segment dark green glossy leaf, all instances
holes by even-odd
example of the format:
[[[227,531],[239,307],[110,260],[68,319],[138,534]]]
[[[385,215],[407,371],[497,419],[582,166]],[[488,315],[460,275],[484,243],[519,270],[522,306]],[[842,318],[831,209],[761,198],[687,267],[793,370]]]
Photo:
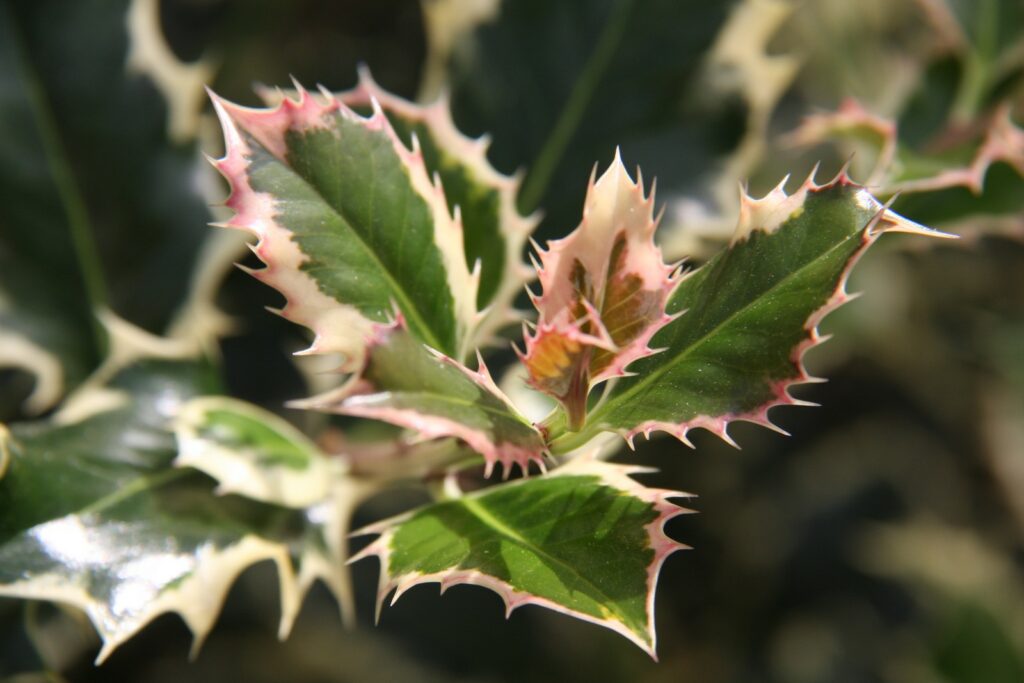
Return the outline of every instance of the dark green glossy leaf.
[[[112,376],[102,386],[86,385],[52,421],[16,425],[9,430],[0,427],[6,474],[0,482],[0,595],[61,602],[83,609],[104,640],[100,661],[160,613],[178,612],[193,632],[197,648],[212,627],[225,596],[238,575],[253,563],[272,559],[280,573],[282,612],[281,635],[287,634],[306,588],[317,577],[331,582],[343,569],[343,559],[333,563],[334,576],[327,571],[329,546],[325,531],[299,512],[237,496],[220,495],[213,480],[191,468],[173,466],[178,444],[167,426],[188,399],[218,388],[215,376],[206,364],[185,360],[140,359],[111,371]]]
[[[102,354],[102,334],[93,317],[93,307],[105,303],[143,327],[162,330],[187,291],[190,264],[203,237],[209,216],[205,201],[194,188],[198,159],[192,144],[172,144],[168,139],[165,103],[146,77],[128,71],[127,0],[43,1],[5,4],[0,9],[0,77],[4,94],[0,101],[0,327],[3,335],[18,335],[50,357],[30,364],[44,383],[28,408],[38,410],[48,407],[87,376]],[[22,347],[0,344],[0,361],[27,364]]]

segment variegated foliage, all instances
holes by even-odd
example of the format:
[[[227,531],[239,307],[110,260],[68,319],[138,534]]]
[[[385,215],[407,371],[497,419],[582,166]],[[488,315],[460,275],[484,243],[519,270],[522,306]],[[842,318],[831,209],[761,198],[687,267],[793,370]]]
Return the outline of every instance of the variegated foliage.
[[[659,568],[670,554],[686,547],[665,535],[665,522],[688,511],[668,501],[688,494],[643,487],[629,476],[645,469],[605,463],[583,455],[545,477],[522,480],[434,504],[355,533],[380,535],[353,559],[376,556],[381,564],[378,594],[378,617],[384,601],[393,590],[392,605],[409,588],[424,583],[439,583],[442,592],[456,584],[482,585],[496,592],[503,600],[507,614],[524,605],[538,605],[609,628],[629,639],[655,658],[654,597]]]
[[[604,172],[592,174],[579,226],[566,237],[537,250],[540,292],[530,294],[539,316],[526,330],[522,358],[530,386],[558,400],[561,406],[540,424],[533,424],[494,383],[478,351],[476,371],[462,363],[511,319],[512,301],[526,280],[520,254],[534,222],[515,211],[517,180],[497,174],[486,162],[486,142],[467,139],[456,131],[444,99],[422,108],[384,92],[365,72],[356,89],[339,95],[298,91],[265,109],[248,109],[212,96],[227,140],[225,157],[214,163],[230,183],[231,226],[255,235],[254,251],[266,266],[251,273],[286,297],[280,314],[314,332],[310,353],[341,354],[342,388],[291,405],[389,423],[402,429],[385,442],[329,449],[258,407],[217,394],[208,365],[178,343],[160,341],[109,317],[111,356],[50,421],[0,429],[0,593],[76,604],[87,612],[105,640],[101,658],[161,612],[178,611],[201,642],[235,576],[255,561],[273,559],[281,575],[282,635],[287,633],[306,589],[318,578],[332,587],[349,619],[348,522],[358,502],[383,489],[415,480],[437,494],[435,503],[363,530],[378,535],[357,557],[378,556],[382,565],[378,602],[424,582],[481,584],[499,593],[509,610],[532,603],[613,629],[655,657],[654,594],[662,562],[682,545],[666,536],[665,523],[684,510],[668,502],[679,493],[643,486],[630,476],[643,470],[602,462],[612,452],[594,442],[664,430],[686,442],[689,430],[702,426],[729,440],[728,423],[744,419],[774,428],[767,413],[773,406],[802,403],[788,394],[792,385],[810,381],[803,354],[820,341],[818,322],[847,299],[845,280],[856,261],[884,231],[936,234],[891,212],[844,174],[821,186],[811,177],[789,195],[782,184],[760,200],[742,196],[735,237],[723,251],[696,271],[665,263],[657,243],[654,193],[616,157]],[[506,479],[517,465],[524,477],[464,493],[459,484],[472,466],[487,479],[499,463]]]
[[[625,375],[628,364],[655,352],[647,345],[655,333],[672,319],[665,312],[666,303],[676,283],[675,268],[665,265],[652,238],[657,224],[653,214],[654,192],[645,197],[641,178],[631,180],[618,154],[610,167],[598,180],[590,179],[581,225],[566,238],[549,244],[548,250],[539,250],[541,295],[532,297],[540,316],[534,332],[525,336],[526,352],[522,356],[534,387],[558,399],[565,408],[571,428],[578,429],[585,419],[588,395],[595,384]]]
[[[308,586],[320,578],[338,595],[345,617],[352,617],[343,541],[349,514],[364,491],[347,475],[344,463],[327,457],[274,416],[241,401],[204,396],[219,384],[212,366],[182,351],[182,343],[156,339],[119,321],[107,319],[112,352],[99,371],[48,420],[0,428],[0,595],[59,602],[80,608],[94,624],[103,641],[99,662],[161,613],[177,612],[194,635],[194,652],[212,629],[228,591],[240,573],[257,562],[274,561],[279,573],[281,609],[280,637],[287,636]]]
[[[537,426],[525,419],[492,381],[481,357],[475,372],[460,363],[494,329],[483,306],[508,311],[513,289],[522,283],[518,252],[530,224],[513,209],[514,181],[496,175],[486,163],[484,143],[464,139],[454,128],[444,98],[424,109],[384,92],[364,73],[355,91],[313,96],[298,88],[291,97],[263,92],[274,108],[251,111],[214,98],[229,142],[227,156],[216,164],[231,182],[232,225],[257,234],[256,252],[268,267],[253,274],[282,292],[288,300],[281,314],[316,332],[311,352],[342,352],[349,378],[340,389],[293,405],[389,422],[422,439],[453,439],[479,455],[488,476],[499,462],[506,477],[513,466],[544,465],[545,453],[567,454],[609,430],[627,438],[663,429],[688,443],[687,431],[702,426],[730,441],[726,425],[739,419],[775,428],[767,413],[773,406],[803,403],[789,395],[790,386],[815,380],[804,370],[803,354],[820,341],[817,322],[847,299],[845,280],[858,257],[886,230],[934,234],[890,211],[844,174],[822,186],[810,178],[789,196],[782,184],[762,199],[741,198],[739,224],[730,246],[699,270],[681,274],[678,266],[665,264],[655,240],[654,192],[630,176],[619,156],[589,183],[581,222],[574,232],[537,250],[540,293],[530,293],[539,318],[525,330],[525,350],[519,352],[532,387],[559,400],[562,409]],[[383,558],[382,594],[427,580],[482,583],[500,592],[511,606],[530,601],[610,626],[654,654],[651,602],[664,537],[638,536],[635,545],[649,549],[626,606],[601,585],[563,593],[541,579],[548,571],[565,580],[592,559],[545,550],[543,538],[511,502],[530,508],[529,499],[552,501],[560,508],[617,490],[612,499],[658,519],[657,496],[597,462],[572,459],[545,479],[499,485],[468,496],[449,489],[451,499],[374,528],[382,536],[363,552]],[[517,562],[498,568],[486,559],[507,543]],[[259,499],[267,487],[247,474],[245,494]],[[580,467],[601,472],[594,482],[572,474]],[[283,491],[295,491],[284,476],[275,478]],[[651,530],[649,519],[631,528]]]

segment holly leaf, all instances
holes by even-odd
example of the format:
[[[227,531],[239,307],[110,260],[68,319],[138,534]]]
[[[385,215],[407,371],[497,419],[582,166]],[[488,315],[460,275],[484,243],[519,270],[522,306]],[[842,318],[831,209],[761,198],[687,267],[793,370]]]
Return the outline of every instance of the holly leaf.
[[[180,264],[191,262],[207,233],[208,203],[195,188],[200,161],[194,145],[168,136],[165,115],[172,106],[154,89],[149,75],[129,68],[129,53],[143,48],[139,35],[128,28],[129,1],[86,0],[70,5],[44,0],[30,3],[5,3],[0,10],[0,63],[5,95],[0,106],[0,365],[25,367],[38,378],[25,410],[33,414],[53,407],[66,393],[85,380],[102,359],[105,342],[93,311],[104,304],[149,329],[163,329],[184,297],[190,273]]]
[[[359,69],[359,82],[355,88],[334,95],[344,104],[361,113],[371,112],[375,102],[382,109],[398,135],[406,145],[418,144],[428,173],[439,177],[451,212],[458,210],[462,221],[464,244],[467,263],[480,265],[480,278],[477,305],[483,312],[483,318],[477,326],[471,346],[494,342],[495,332],[503,326],[519,322],[523,317],[513,307],[513,301],[534,273],[521,261],[526,240],[536,225],[538,218],[521,216],[516,207],[516,198],[521,182],[520,176],[507,176],[496,171],[486,157],[490,141],[486,135],[474,140],[462,134],[453,122],[448,95],[442,92],[429,106],[418,105],[384,90],[373,79],[367,67]],[[296,93],[278,89],[258,88],[259,95],[266,104],[273,106]]]
[[[464,356],[478,319],[476,304],[479,277],[467,270],[460,217],[450,213],[440,181],[431,181],[418,142],[407,149],[381,109],[363,119],[329,93],[319,100],[300,89],[298,100],[286,99],[274,109],[247,109],[212,96],[226,139],[226,156],[215,164],[232,185],[227,204],[237,213],[225,226],[247,230],[259,238],[253,250],[268,267],[251,274],[280,291],[287,301],[280,315],[312,329],[316,336],[307,353],[340,353],[344,358],[342,370],[353,371],[363,364],[365,341],[375,323],[387,321],[395,304],[409,322],[410,332],[430,346],[455,357]]]
[[[509,482],[452,500],[439,502],[359,531],[380,536],[352,559],[377,556],[381,563],[378,597],[378,619],[384,599],[394,590],[393,603],[415,584],[440,583],[442,592],[456,584],[480,585],[495,591],[504,601],[507,614],[524,605],[538,605],[614,630],[656,658],[654,595],[659,571],[667,555],[686,547],[672,540],[663,532],[666,521],[687,511],[667,501],[687,494],[644,487],[629,477],[646,469],[605,463],[588,457],[579,457],[549,475]]]
[[[986,176],[992,164],[1006,163],[1024,177],[1024,131],[1013,122],[1010,105],[1002,105],[975,130],[950,131],[941,149],[927,153],[899,145],[898,123],[872,113],[855,100],[847,98],[835,112],[822,112],[806,116],[800,126],[788,135],[789,144],[806,147],[849,138],[862,141],[873,147],[875,163],[867,182],[880,196],[887,197],[898,193],[903,195],[962,187],[977,195],[982,193]]]
[[[767,415],[770,407],[805,403],[789,395],[792,385],[815,381],[802,365],[805,352],[822,341],[817,325],[825,315],[850,299],[844,284],[856,260],[885,232],[904,232],[949,237],[895,215],[844,174],[820,187],[810,178],[791,196],[779,186],[760,200],[743,197],[738,228],[730,246],[702,267],[686,275],[668,303],[668,314],[683,314],[657,334],[652,344],[666,350],[632,364],[633,376],[620,379],[587,418],[587,426],[577,434],[565,433],[561,425],[552,425],[550,445],[554,453],[572,449],[605,429],[618,432],[631,443],[635,435],[665,430],[689,445],[687,433],[696,426],[708,429],[731,443],[726,426],[739,419],[777,429]]]
[[[239,574],[254,563],[270,559],[278,567],[282,608],[280,637],[288,634],[307,586],[320,577],[338,593],[343,609],[350,604],[343,565],[345,558],[331,553],[343,543],[348,516],[324,514],[326,503],[341,511],[353,498],[342,498],[343,486],[334,487],[315,515],[234,495],[220,495],[215,481],[191,467],[174,467],[178,444],[168,426],[185,403],[217,389],[217,379],[210,365],[175,352],[176,345],[123,326],[112,329],[112,352],[101,368],[50,420],[0,428],[0,595],[65,603],[83,609],[103,639],[99,662],[161,613],[177,612],[194,634],[194,652],[212,628],[225,596]],[[266,456],[252,438],[247,440],[251,452]],[[280,452],[281,442],[268,439]]]
[[[172,427],[177,439],[178,451],[175,464],[181,467],[194,467],[219,481],[219,494],[235,493],[252,499],[301,509],[318,503],[328,496],[332,483],[345,472],[341,459],[328,457],[307,437],[281,418],[244,401],[220,396],[196,398],[188,402],[175,417]]]
[[[337,96],[351,107],[369,107],[375,99],[404,141],[417,139],[428,171],[439,175],[451,211],[459,210],[462,220],[466,257],[468,264],[480,263],[480,283],[477,299],[477,307],[487,312],[476,331],[477,343],[491,341],[496,329],[522,319],[511,305],[533,274],[521,260],[526,240],[536,225],[538,218],[521,216],[516,207],[516,198],[521,182],[520,176],[507,176],[496,171],[486,157],[490,141],[486,135],[474,140],[462,134],[453,122],[448,94],[441,94],[428,106],[419,106],[385,91],[373,80],[368,69],[361,68],[357,87]]]
[[[346,539],[352,514],[360,503],[379,489],[379,484],[369,479],[350,476],[349,460],[342,454],[329,455],[282,418],[244,401],[222,396],[201,396],[186,402],[171,423],[178,444],[174,466],[194,468],[217,481],[216,496],[235,494],[253,500],[302,511],[306,519],[296,561],[298,565],[297,589],[300,602],[315,580],[323,580],[338,600],[343,620],[349,625],[354,624],[354,606],[351,581],[346,565],[348,554]]]
[[[543,208],[542,237],[560,236],[577,218],[583,189],[574,179],[591,168],[595,159],[609,157],[618,145],[644,168],[658,168],[662,184],[678,192],[703,178],[717,157],[735,147],[741,120],[736,101],[708,102],[708,89],[700,83],[702,60],[726,19],[730,5],[723,3],[682,3],[671,0],[601,0],[585,3],[555,3],[538,0],[502,0],[461,12],[461,27],[449,34],[428,30],[432,67],[446,58],[447,78],[456,120],[468,130],[486,130],[495,136],[490,158],[502,169],[524,169],[526,175],[518,203],[525,212]],[[475,14],[480,23],[465,20]]]
[[[674,267],[665,265],[653,238],[657,223],[653,215],[654,191],[645,197],[641,178],[633,182],[618,156],[596,182],[592,174],[580,226],[566,238],[549,243],[549,250],[540,250],[539,278],[544,292],[532,298],[540,316],[534,332],[525,336],[526,351],[521,357],[529,372],[531,385],[559,400],[565,408],[571,425],[582,426],[589,390],[598,383],[625,375],[627,365],[654,352],[647,343],[671,318],[665,312],[666,303],[677,281]]]
[[[341,414],[380,420],[411,429],[422,438],[457,437],[486,459],[486,476],[491,474],[496,463],[501,463],[506,477],[510,474],[512,465],[518,465],[525,473],[531,460],[543,468],[544,441],[540,431],[516,410],[510,401],[494,383],[482,359],[478,355],[478,369],[473,371],[447,356],[425,346],[411,334],[402,318],[391,324],[377,326],[368,341],[366,361],[358,374],[339,390],[291,404],[296,407],[325,410]]]

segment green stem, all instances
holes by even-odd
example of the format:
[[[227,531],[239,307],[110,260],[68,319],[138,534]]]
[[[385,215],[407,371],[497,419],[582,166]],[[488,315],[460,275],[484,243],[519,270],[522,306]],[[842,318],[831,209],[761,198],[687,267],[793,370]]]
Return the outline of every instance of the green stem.
[[[601,79],[621,41],[634,0],[619,0],[614,8],[584,69],[577,80],[555,125],[549,133],[523,185],[519,200],[519,210],[527,214],[532,213],[539,205],[574,133],[587,109]]]
[[[556,456],[565,454],[581,447],[585,445],[596,437],[600,433],[593,430],[573,431],[567,431],[563,430],[553,434],[548,444],[551,453]]]
[[[992,77],[998,49],[998,10],[996,0],[979,0],[980,4],[977,21],[973,28],[972,45],[968,45],[964,63],[964,71],[959,83],[951,114],[953,122],[965,123],[973,120],[981,109]]]
[[[58,128],[52,110],[40,83],[39,78],[31,65],[27,48],[20,32],[16,28],[12,31],[19,63],[18,68],[25,85],[52,178],[66,215],[71,239],[81,270],[87,295],[94,310],[106,307],[108,300],[107,289],[99,256],[84,200],[78,187],[58,132]],[[91,319],[95,341],[101,353],[106,345],[106,334],[95,315]],[[5,18],[12,27],[16,25],[10,9],[5,7]]]

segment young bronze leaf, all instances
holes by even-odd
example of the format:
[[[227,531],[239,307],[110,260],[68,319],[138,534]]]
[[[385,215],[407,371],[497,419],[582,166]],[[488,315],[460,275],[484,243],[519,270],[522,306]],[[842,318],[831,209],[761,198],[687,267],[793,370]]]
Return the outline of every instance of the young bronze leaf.
[[[633,376],[621,379],[588,418],[587,427],[578,434],[567,434],[561,425],[551,425],[553,452],[569,451],[602,430],[617,431],[631,442],[634,436],[664,430],[689,444],[686,433],[694,427],[703,427],[731,442],[726,430],[728,423],[741,419],[777,429],[767,417],[772,406],[803,403],[788,394],[791,385],[814,381],[802,365],[805,352],[821,341],[817,325],[825,315],[850,299],[844,284],[858,257],[884,232],[898,231],[948,237],[900,217],[878,203],[865,189],[841,175],[822,187],[809,178],[791,197],[780,186],[760,200],[743,197],[739,225],[730,246],[702,267],[683,278],[668,304],[669,314],[683,314],[657,336],[653,344],[666,350],[632,365]]]
[[[628,476],[645,470],[606,463],[581,456],[550,475],[509,482],[452,500],[436,503],[395,519],[385,521],[356,533],[376,533],[381,535],[352,559],[377,556],[381,563],[378,597],[378,617],[387,594],[396,591],[392,604],[410,587],[425,583],[440,583],[442,592],[456,584],[481,585],[494,591],[503,599],[508,614],[522,605],[538,605],[615,630],[655,657],[654,598],[658,574],[666,556],[685,547],[669,538],[664,531],[666,521],[687,511],[667,501],[687,494],[643,487]]]
[[[357,376],[339,390],[293,404],[299,407],[325,410],[342,414],[381,420],[414,430],[423,438],[458,437],[485,458],[488,477],[497,463],[501,464],[507,478],[513,465],[518,465],[525,473],[531,460],[543,468],[544,440],[538,429],[519,413],[493,381],[482,359],[478,357],[478,369],[474,372],[453,359],[425,346],[409,332],[402,318],[391,324],[377,326],[368,341],[366,363]]]
[[[633,182],[617,154],[612,164],[596,182],[592,176],[580,226],[566,238],[549,243],[549,250],[540,250],[539,278],[544,291],[533,299],[540,315],[535,331],[525,334],[526,352],[521,357],[529,372],[531,385],[562,402],[572,429],[581,428],[585,415],[587,397],[592,386],[610,378],[625,376],[628,364],[655,352],[647,345],[654,333],[671,320],[664,307],[677,281],[672,266],[665,265],[653,238],[657,222],[653,214],[654,195],[644,196],[641,178]]]
[[[247,109],[213,97],[226,139],[227,155],[216,164],[233,188],[227,203],[237,214],[225,225],[248,230],[259,238],[253,249],[267,267],[251,274],[282,292],[287,301],[280,314],[315,331],[316,337],[307,353],[341,353],[345,358],[343,369],[353,371],[362,365],[366,338],[376,322],[385,322],[396,304],[409,322],[409,332],[428,345],[457,358],[465,354],[476,319],[478,277],[469,273],[465,258],[460,217],[450,212],[440,182],[429,177],[418,142],[407,149],[379,107],[369,118],[361,118],[329,93],[319,100],[300,89],[297,100],[285,99],[274,109]]]

